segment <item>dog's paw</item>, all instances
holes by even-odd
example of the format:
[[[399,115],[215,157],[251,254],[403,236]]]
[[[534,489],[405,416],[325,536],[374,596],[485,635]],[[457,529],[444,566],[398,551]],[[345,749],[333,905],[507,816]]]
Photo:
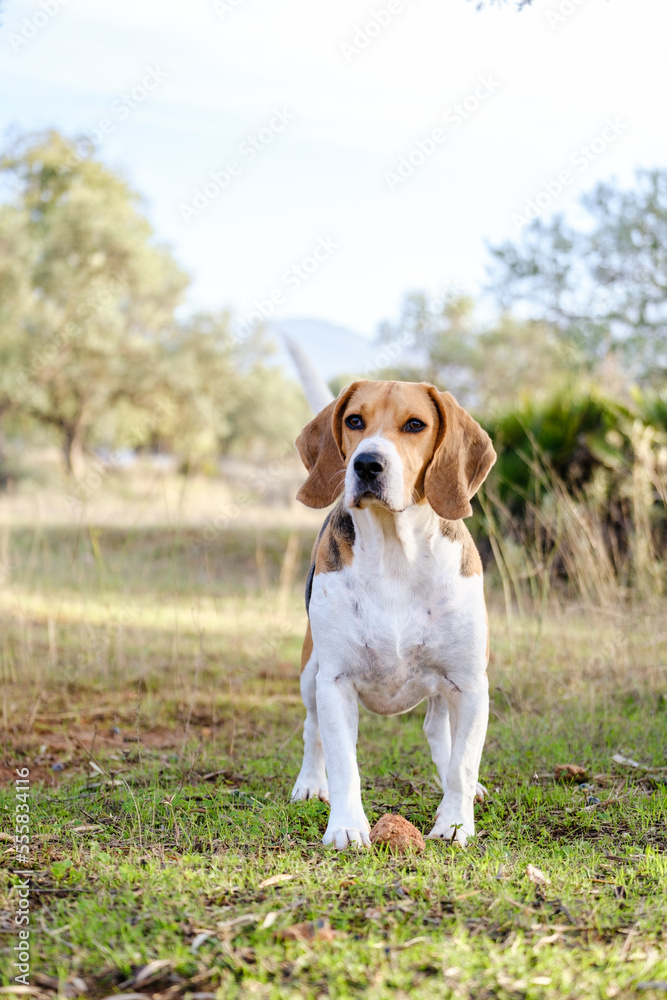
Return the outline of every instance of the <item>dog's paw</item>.
[[[322,842],[326,846],[332,846],[339,850],[345,849],[349,846],[360,848],[370,848],[370,826],[365,816],[361,822],[353,821],[349,823],[329,823]]]
[[[476,802],[482,803],[489,794],[488,789],[480,783],[476,783],[476,788],[474,800]]]
[[[474,836],[474,828],[466,830],[463,823],[446,821],[436,818],[436,823],[426,839],[438,840],[465,848],[467,844],[468,836]]]
[[[329,800],[328,786],[326,780],[313,776],[302,776],[300,775],[295,784],[290,797],[291,802],[305,801],[311,799],[318,799],[328,804]]]

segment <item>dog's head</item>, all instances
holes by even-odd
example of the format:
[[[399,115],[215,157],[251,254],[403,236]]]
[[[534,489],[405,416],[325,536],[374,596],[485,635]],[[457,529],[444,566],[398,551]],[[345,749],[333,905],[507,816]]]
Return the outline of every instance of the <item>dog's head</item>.
[[[345,505],[351,509],[377,505],[396,513],[425,500],[443,518],[454,520],[469,516],[472,512],[470,500],[486,477],[496,458],[489,436],[457,402],[452,395],[425,383],[362,380],[347,387],[304,428],[295,442],[309,475],[296,497],[309,507],[319,508],[329,506],[345,487]]]

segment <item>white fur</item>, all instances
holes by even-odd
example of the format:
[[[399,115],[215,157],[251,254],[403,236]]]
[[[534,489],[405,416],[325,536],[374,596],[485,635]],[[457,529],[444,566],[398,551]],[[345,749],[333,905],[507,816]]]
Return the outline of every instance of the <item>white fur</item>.
[[[411,500],[405,496],[406,490],[403,463],[395,444],[379,433],[371,437],[363,438],[350,458],[345,477],[345,504],[349,509],[354,507],[360,486],[354,468],[354,460],[360,453],[369,452],[377,454],[385,460],[385,469],[382,477],[384,485],[383,498],[388,507],[394,511],[402,511]]]
[[[335,573],[320,573],[314,577],[310,613],[314,650],[302,676],[302,691],[307,712],[304,734],[304,761],[292,794],[293,801],[316,796],[331,802],[331,813],[323,842],[342,849],[350,843],[369,846],[369,825],[362,806],[356,752],[359,701],[370,710],[383,715],[400,714],[429,699],[424,728],[444,792],[430,837],[464,842],[474,831],[473,801],[478,790],[478,772],[488,718],[488,684],[486,674],[486,623],[481,575],[461,577],[461,544],[442,535],[439,519],[428,504],[412,505],[397,514],[374,502],[361,509],[349,509],[356,532],[352,564]],[[391,491],[400,458],[385,439],[365,439],[364,450],[376,450],[379,442],[388,461],[387,488]]]

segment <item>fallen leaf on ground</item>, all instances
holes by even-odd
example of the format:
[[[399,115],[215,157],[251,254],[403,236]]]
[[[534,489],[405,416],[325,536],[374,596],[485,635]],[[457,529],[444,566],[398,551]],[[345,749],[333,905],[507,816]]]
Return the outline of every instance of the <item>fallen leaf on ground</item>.
[[[558,764],[554,769],[556,778],[565,781],[572,781],[574,782],[586,779],[588,773],[586,768],[582,766],[574,764]]]
[[[373,845],[386,848],[395,853],[406,853],[410,851],[423,852],[425,848],[425,843],[422,835],[419,830],[401,816],[392,814],[385,814],[378,821],[370,832],[370,840]]]
[[[28,986],[19,985],[14,986],[0,987],[0,995],[14,995],[18,996],[27,995],[32,995],[41,996],[40,991],[32,987]]]
[[[663,772],[667,771],[667,768],[661,767],[654,767],[646,765],[620,754],[616,754],[611,758],[614,762],[621,765],[630,767],[648,772]]]
[[[531,864],[529,864],[526,869],[526,873],[531,882],[536,885],[546,885],[550,884],[550,879],[537,867]]]
[[[33,973],[33,978],[36,984],[52,990],[59,990],[59,979],[39,972]]]
[[[385,942],[381,942],[372,944],[371,947],[377,949],[384,948],[389,951],[403,951],[417,944],[429,940],[424,936],[418,936],[404,943],[391,946],[387,946]]]
[[[626,766],[629,766],[635,768],[646,769],[645,766],[636,761],[621,754],[617,752],[612,758],[613,762]]]
[[[173,966],[172,960],[155,960],[142,967],[136,974],[132,983],[133,987],[138,987],[146,985],[154,980],[157,974]]]
[[[127,994],[120,994],[110,995],[102,999],[104,1000],[146,1000],[146,994],[132,993]]]
[[[232,929],[241,927],[248,924],[259,922],[259,916],[254,914],[246,914],[226,921],[217,923],[216,927],[218,932],[225,932]]]
[[[215,932],[209,931],[201,931],[194,938],[190,946],[190,950],[194,955],[199,949]]]
[[[292,940],[305,942],[309,942],[314,940],[331,941],[338,936],[336,931],[329,924],[328,920],[322,918],[315,921],[310,921],[297,924],[291,926],[277,931],[275,936],[281,940]]]
[[[290,874],[277,874],[266,879],[259,883],[258,888],[262,889],[291,880],[296,876]]]
[[[562,936],[560,932],[554,932],[553,934],[542,936],[534,945],[535,949],[538,949],[545,945],[553,944],[562,939]]]

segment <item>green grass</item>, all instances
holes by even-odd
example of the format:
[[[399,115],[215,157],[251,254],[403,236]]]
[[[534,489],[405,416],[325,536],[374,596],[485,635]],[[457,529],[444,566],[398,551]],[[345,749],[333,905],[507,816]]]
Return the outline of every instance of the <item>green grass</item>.
[[[11,574],[0,598],[4,732],[2,831],[13,828],[13,767],[30,767],[33,835],[32,983],[41,994],[96,997],[137,992],[163,997],[391,997],[536,998],[660,996],[644,984],[667,979],[667,704],[664,606],[602,613],[552,603],[545,619],[508,619],[492,597],[492,711],[481,776],[491,795],[477,810],[478,835],[466,851],[428,842],[424,855],[399,858],[379,852],[333,852],[321,846],[328,808],[322,803],[289,804],[288,795],[300,764],[302,710],[298,689],[298,654],[305,619],[299,589],[308,558],[310,537],[301,536],[294,581],[282,564],[290,539],[280,532],[222,534],[201,551],[187,532],[107,531],[93,535],[64,530],[14,533],[8,539]],[[370,821],[396,811],[427,833],[441,795],[416,712],[388,720],[362,712],[359,749],[364,801]],[[17,899],[11,840],[4,840],[0,874],[0,958],[3,984],[10,985]],[[584,785],[556,781],[554,767],[569,762],[587,767]],[[283,931],[315,920],[315,937],[286,941]],[[537,886],[527,875],[528,864],[541,868],[549,883]],[[617,752],[633,758],[651,770],[614,763]],[[290,878],[262,886],[276,874]]]

